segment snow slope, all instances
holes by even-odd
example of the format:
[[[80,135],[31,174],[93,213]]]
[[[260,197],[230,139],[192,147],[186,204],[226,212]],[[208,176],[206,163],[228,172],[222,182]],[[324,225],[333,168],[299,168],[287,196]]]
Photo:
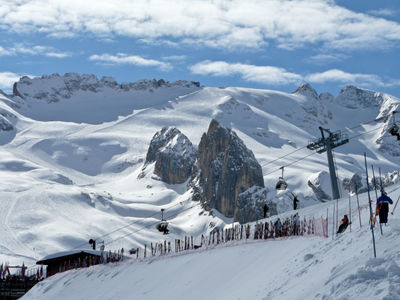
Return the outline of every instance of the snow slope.
[[[90,238],[104,240],[107,249],[138,247],[160,238],[160,234],[155,228],[161,208],[166,208],[166,216],[170,223],[171,238],[180,237],[184,234],[198,236],[230,221],[216,212],[204,212],[197,202],[192,202],[186,184],[170,185],[161,182],[153,174],[153,165],[146,168],[144,177],[140,176],[149,143],[155,132],[166,126],[176,126],[197,146],[211,119],[215,118],[225,126],[231,127],[253,152],[263,168],[265,185],[271,189],[268,195],[283,203],[281,211],[288,209],[288,202],[275,193],[274,187],[282,165],[293,164],[284,171],[291,191],[299,195],[301,207],[319,203],[306,183],[309,177],[323,170],[327,171],[326,156],[317,154],[304,158],[313,153],[305,147],[309,141],[319,136],[318,125],[332,130],[345,129],[354,139],[334,152],[340,178],[350,177],[356,172],[363,173],[363,152],[367,152],[370,162],[381,169],[384,174],[398,169],[400,156],[395,156],[399,143],[385,132],[392,118],[366,124],[362,124],[389,113],[399,106],[399,100],[393,96],[352,88],[343,91],[338,101],[326,94],[318,96],[309,85],[292,94],[275,91],[228,87],[224,88],[203,87],[183,81],[173,83],[146,81],[130,84],[119,84],[109,78],[99,80],[91,76],[72,74],[63,76],[53,75],[35,79],[23,78],[16,86],[15,94],[11,96],[0,95],[0,200],[0,262],[33,265],[36,260],[54,252],[63,251],[85,246]],[[351,96],[351,105],[345,104],[346,95]],[[296,150],[286,157],[279,158]]]
[[[383,227],[384,236],[375,231],[377,250],[377,258],[373,258],[372,238],[368,224],[369,214],[367,193],[360,195],[361,217],[362,227],[360,227],[355,197],[351,198],[352,214],[352,227],[339,236],[325,238],[319,237],[304,237],[230,243],[210,249],[193,250],[177,255],[167,255],[138,260],[134,259],[113,264],[94,266],[84,269],[67,271],[53,276],[36,285],[23,299],[206,299],[372,299],[400,299],[400,255],[398,250],[400,246],[400,210],[389,216],[389,225]],[[299,211],[300,216],[324,216],[328,207],[332,213],[332,202],[308,207]],[[339,201],[339,216],[349,214],[349,200],[344,198]],[[394,200],[400,197],[400,186],[396,185],[388,189],[388,195]],[[328,228],[332,230],[332,218]]]

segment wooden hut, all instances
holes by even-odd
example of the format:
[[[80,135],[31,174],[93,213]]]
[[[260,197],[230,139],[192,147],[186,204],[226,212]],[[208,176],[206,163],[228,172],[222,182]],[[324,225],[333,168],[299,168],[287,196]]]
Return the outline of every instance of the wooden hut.
[[[57,273],[72,269],[80,268],[98,264],[102,262],[102,251],[90,250],[86,249],[84,250],[76,250],[60,252],[53,254],[49,255],[38,261],[36,264],[41,265],[47,265],[46,277],[52,276]]]

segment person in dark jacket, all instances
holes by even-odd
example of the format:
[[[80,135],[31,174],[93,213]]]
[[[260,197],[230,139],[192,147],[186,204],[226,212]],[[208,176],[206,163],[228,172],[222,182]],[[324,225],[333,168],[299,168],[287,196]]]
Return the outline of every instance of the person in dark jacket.
[[[381,224],[382,223],[386,224],[388,219],[389,205],[389,204],[393,204],[393,202],[391,198],[386,195],[388,194],[384,191],[383,190],[381,196],[377,199],[376,214],[379,214],[379,219]]]
[[[293,209],[296,210],[297,209],[299,200],[298,200],[297,196],[294,196],[293,201]]]
[[[266,203],[265,202],[263,209],[264,214],[264,218],[266,218],[267,214],[267,213],[269,210],[269,209]]]
[[[338,229],[337,234],[339,233],[343,233],[347,228],[347,227],[349,224],[349,220],[347,216],[348,215],[344,215],[344,219],[343,217],[342,222]]]

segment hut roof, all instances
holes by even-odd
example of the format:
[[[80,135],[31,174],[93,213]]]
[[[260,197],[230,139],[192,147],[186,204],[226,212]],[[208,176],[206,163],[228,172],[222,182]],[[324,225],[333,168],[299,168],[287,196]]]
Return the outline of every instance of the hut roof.
[[[52,254],[46,256],[40,260],[36,262],[36,264],[45,265],[49,264],[49,263],[66,259],[76,256],[87,254],[98,256],[101,256],[101,251],[96,250],[84,249],[79,249],[77,250],[65,251],[59,252]]]

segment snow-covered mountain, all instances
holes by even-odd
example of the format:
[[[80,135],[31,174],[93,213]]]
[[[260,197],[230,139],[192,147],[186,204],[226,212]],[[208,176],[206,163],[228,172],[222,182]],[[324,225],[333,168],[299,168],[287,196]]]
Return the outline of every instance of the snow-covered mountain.
[[[178,184],[167,184],[154,174],[154,164],[144,164],[152,136],[165,127],[175,127],[197,147],[211,120],[215,119],[224,126],[232,129],[252,152],[261,165],[268,199],[276,203],[278,212],[290,210],[290,194],[275,191],[275,185],[280,175],[280,166],[286,166],[284,176],[291,192],[299,196],[301,207],[320,203],[308,182],[328,170],[325,154],[307,156],[313,153],[304,146],[320,136],[319,126],[335,131],[342,130],[350,136],[350,142],[334,150],[339,179],[352,178],[355,173],[362,175],[364,170],[363,153],[367,153],[370,161],[385,174],[399,169],[400,155],[399,142],[386,131],[393,121],[392,111],[398,110],[400,101],[397,97],[348,86],[336,98],[329,94],[319,94],[308,84],[290,94],[277,91],[229,87],[225,88],[202,87],[196,82],[180,81],[171,83],[160,80],[146,80],[134,83],[120,84],[108,76],[99,80],[93,75],[81,75],[69,73],[63,76],[55,75],[32,79],[25,77],[15,84],[13,95],[0,94],[0,198],[0,261],[31,264],[38,258],[55,251],[66,250],[85,245],[90,238],[104,240],[107,248],[141,246],[146,242],[158,240],[160,236],[154,225],[159,218],[160,208],[166,208],[166,218],[170,221],[171,239],[184,233],[195,236],[231,221],[216,211],[205,212],[199,202],[192,201],[192,193],[186,182]],[[176,149],[174,143],[167,150]],[[330,194],[329,186],[324,192]],[[399,179],[392,176],[392,182]]]

